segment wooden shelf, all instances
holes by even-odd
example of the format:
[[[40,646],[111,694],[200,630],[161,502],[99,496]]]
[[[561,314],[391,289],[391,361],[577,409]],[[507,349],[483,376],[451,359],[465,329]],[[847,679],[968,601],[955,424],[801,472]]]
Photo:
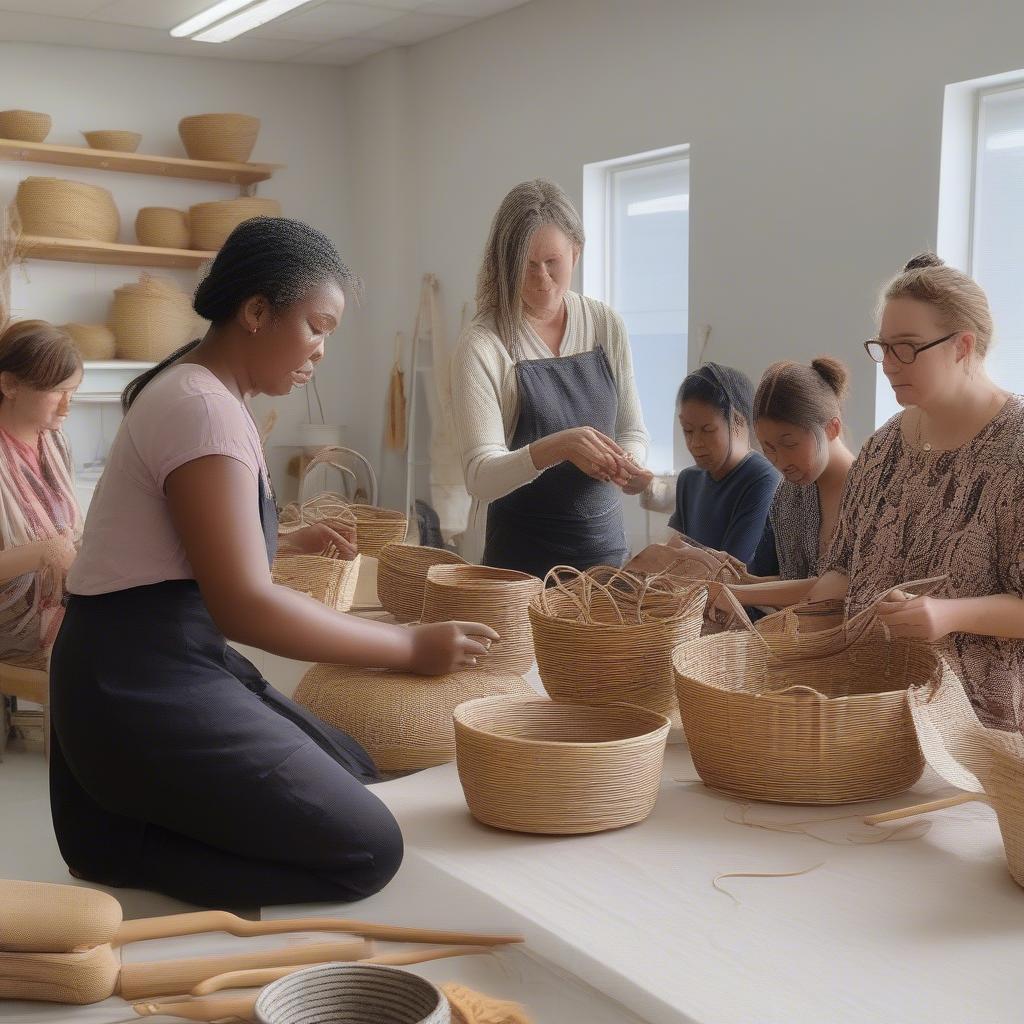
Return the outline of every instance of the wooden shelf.
[[[216,252],[149,247],[117,243],[23,235],[18,241],[17,254],[22,258],[85,263],[144,267],[197,268],[206,262],[215,258]]]
[[[246,186],[269,179],[283,165],[198,161],[185,158],[159,156],[92,149],[88,147],[64,146],[5,139],[0,139],[0,159],[13,160],[187,179],[222,182]]]

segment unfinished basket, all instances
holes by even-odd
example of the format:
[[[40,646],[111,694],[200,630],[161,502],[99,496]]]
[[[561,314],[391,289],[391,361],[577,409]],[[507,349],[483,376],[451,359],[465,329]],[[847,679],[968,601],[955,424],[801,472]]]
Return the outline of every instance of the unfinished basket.
[[[70,337],[84,360],[109,360],[114,358],[116,344],[113,332],[107,324],[84,324],[72,322],[62,325],[61,329]]]
[[[142,138],[141,133],[123,130],[97,130],[82,132],[90,148],[119,152],[135,152],[138,148]]]
[[[316,665],[305,674],[296,691],[295,699],[325,721],[351,735],[365,747],[381,771],[389,773],[419,770],[449,762],[455,758],[455,740],[452,722],[453,710],[468,699],[494,695],[529,696],[535,693],[519,675],[471,670],[433,677],[383,670],[353,668],[339,665]]]
[[[50,114],[21,110],[0,111],[0,138],[39,143],[43,142],[51,129],[52,119]]]
[[[389,543],[380,550],[378,556],[377,594],[382,607],[389,612],[401,623],[420,619],[422,612],[427,573],[432,566],[442,564],[467,564],[458,554],[445,550],[424,546]]]
[[[488,825],[512,831],[551,834],[584,834],[618,828],[644,820],[654,807],[658,795],[669,722],[666,717],[631,704],[582,705],[553,703],[542,698],[489,697],[470,701],[457,708],[454,714],[458,772],[468,807],[475,818]]]
[[[840,599],[835,599],[810,603],[789,607],[762,617],[753,626],[761,634],[782,634],[791,637],[833,629],[842,625],[844,618],[844,602]]]
[[[146,246],[167,248],[186,249],[190,246],[190,236],[186,212],[177,209],[158,207],[146,207],[139,210],[135,223],[135,232],[139,244]]]
[[[158,362],[188,342],[205,333],[205,322],[195,314],[190,297],[179,289],[173,281],[142,274],[138,282],[123,286],[115,290],[107,321],[115,334],[117,358],[151,362]]]
[[[241,198],[202,203],[191,206],[188,214],[191,248],[204,251],[215,251],[221,248],[234,229],[247,220],[260,216],[280,217],[282,208],[277,200],[259,197],[243,197]]]
[[[18,185],[16,200],[22,231],[25,235],[113,242],[117,240],[120,227],[119,215],[111,193],[104,188],[64,179],[47,177],[28,177]]]
[[[480,657],[479,663],[491,669],[525,673],[534,663],[534,648],[527,608],[531,600],[542,590],[544,584],[537,578],[525,573],[505,569],[466,564],[434,565],[427,570],[422,611],[422,622],[438,622],[451,620],[479,622],[489,626],[499,634],[500,640],[495,642],[487,655]]]
[[[408,518],[399,511],[363,504],[349,504],[349,508],[356,518],[356,541],[360,553],[376,557],[386,544],[400,544],[406,537],[408,530]]]
[[[680,712],[696,769],[707,786],[743,798],[795,804],[837,804],[867,800],[904,791],[919,779],[925,766],[911,720],[906,691],[910,686],[938,684],[945,665],[935,647],[913,640],[892,638],[876,620],[873,605],[838,628],[794,636],[758,633],[751,627],[692,640],[675,651],[674,663]],[[900,588],[913,592],[915,583]]]
[[[540,676],[548,693],[556,700],[572,703],[630,702],[671,717],[677,708],[672,670],[672,652],[679,644],[700,636],[707,590],[697,582],[686,588],[661,586],[657,578],[642,579],[604,566],[583,573],[568,567],[557,567],[548,574],[547,585],[530,602],[529,615]]]
[[[191,159],[204,161],[247,162],[255,145],[260,126],[260,119],[249,115],[233,113],[215,113],[189,116],[179,122],[178,131],[187,154]]]

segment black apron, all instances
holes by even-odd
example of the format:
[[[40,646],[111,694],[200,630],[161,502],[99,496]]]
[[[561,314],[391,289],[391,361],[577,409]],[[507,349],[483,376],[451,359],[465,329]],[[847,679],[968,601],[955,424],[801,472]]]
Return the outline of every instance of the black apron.
[[[621,566],[627,553],[621,492],[615,484],[599,481],[585,474],[568,460],[545,470],[537,479],[490,503],[487,514],[486,539],[483,561],[486,565],[523,571],[542,578],[555,565],[568,565],[583,570],[601,564]],[[572,427],[588,426],[614,438],[618,409],[617,389],[605,352],[602,347],[572,356],[518,361],[516,368],[520,413],[509,448],[516,451],[546,436]]]

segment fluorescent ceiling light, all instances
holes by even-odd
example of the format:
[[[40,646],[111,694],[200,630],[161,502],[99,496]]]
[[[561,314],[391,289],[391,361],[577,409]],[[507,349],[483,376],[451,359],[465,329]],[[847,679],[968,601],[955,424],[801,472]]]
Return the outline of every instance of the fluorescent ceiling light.
[[[237,14],[222,21],[210,28],[191,37],[196,41],[215,43],[225,42],[254,29],[310,2],[310,0],[261,0]]]
[[[643,201],[637,201],[627,204],[627,216],[647,215],[670,212],[684,212],[689,210],[689,194],[676,194]]]
[[[171,29],[170,34],[175,37],[186,37],[205,28],[210,25],[248,5],[253,0],[222,0]]]

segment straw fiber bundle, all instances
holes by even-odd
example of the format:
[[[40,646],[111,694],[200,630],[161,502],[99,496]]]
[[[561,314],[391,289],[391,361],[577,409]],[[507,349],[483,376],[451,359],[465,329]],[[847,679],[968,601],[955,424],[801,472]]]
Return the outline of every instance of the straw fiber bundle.
[[[135,152],[138,148],[142,138],[141,133],[123,130],[97,130],[82,132],[90,148],[119,152]]]
[[[135,233],[140,245],[165,248],[188,249],[190,242],[190,237],[187,216],[184,211],[171,208],[155,207],[146,207],[139,210],[135,222]]]
[[[139,281],[116,289],[107,319],[114,333],[119,358],[151,362],[157,362],[205,331],[205,322],[194,313],[191,298],[179,289],[173,281],[142,274]]]
[[[707,786],[744,798],[796,804],[837,804],[871,799],[905,791],[919,779],[924,764],[911,719],[905,690],[912,685],[936,686],[947,669],[936,647],[917,641],[892,637],[876,618],[874,604],[839,627],[801,634],[759,633],[751,628],[706,636],[683,645],[673,655],[681,717],[697,771]],[[921,581],[900,587],[907,592],[936,581]]]
[[[470,701],[457,708],[454,715],[458,771],[467,803],[474,817],[485,824],[513,831],[552,834],[582,834],[618,828],[644,820],[654,807],[659,791],[669,722],[666,717],[631,704],[580,705],[555,703],[539,698],[491,697]]]
[[[114,334],[110,327],[105,324],[84,324],[72,322],[62,325],[61,329],[70,337],[84,360],[100,361],[114,359],[116,344]]]
[[[45,113],[21,110],[0,111],[0,138],[38,143],[43,142],[51,129],[52,119],[50,115]]]
[[[178,131],[187,154],[193,160],[243,163],[248,161],[255,144],[260,126],[260,119],[249,115],[233,113],[190,115],[179,122]]]
[[[495,671],[502,670],[520,673],[528,672],[534,661],[534,649],[527,609],[531,600],[542,590],[543,584],[539,579],[528,574],[510,570],[466,564],[434,565],[427,570],[421,621],[434,622],[453,620],[480,622],[489,626],[499,634],[500,640],[495,642],[487,655],[480,657],[480,663]]]
[[[202,203],[191,206],[188,214],[191,248],[203,251],[219,250],[236,227],[247,220],[260,216],[280,217],[282,208],[277,200],[260,197],[241,197],[241,198]]]
[[[20,182],[15,196],[23,234],[49,237],[116,242],[119,233],[120,218],[111,193],[103,188],[60,178],[42,177],[29,177]]]
[[[676,711],[671,654],[679,644],[700,636],[707,591],[699,582],[684,587],[664,586],[657,577],[644,579],[604,566],[583,573],[569,567],[557,567],[548,574],[546,585],[530,603],[529,611],[539,671],[547,692],[556,700],[572,703],[630,702],[669,717]]]
[[[382,607],[389,612],[400,622],[409,622],[421,618],[428,569],[437,564],[467,564],[460,556],[453,552],[431,547],[388,543],[379,551],[378,558],[377,593]]]
[[[496,695],[531,696],[535,693],[518,674],[470,670],[432,677],[386,670],[365,669],[336,665],[316,665],[305,674],[296,691],[295,700],[325,721],[354,737],[366,748],[381,771],[392,773],[418,770],[449,762],[455,758],[455,739],[452,721],[453,710],[469,699]]]

